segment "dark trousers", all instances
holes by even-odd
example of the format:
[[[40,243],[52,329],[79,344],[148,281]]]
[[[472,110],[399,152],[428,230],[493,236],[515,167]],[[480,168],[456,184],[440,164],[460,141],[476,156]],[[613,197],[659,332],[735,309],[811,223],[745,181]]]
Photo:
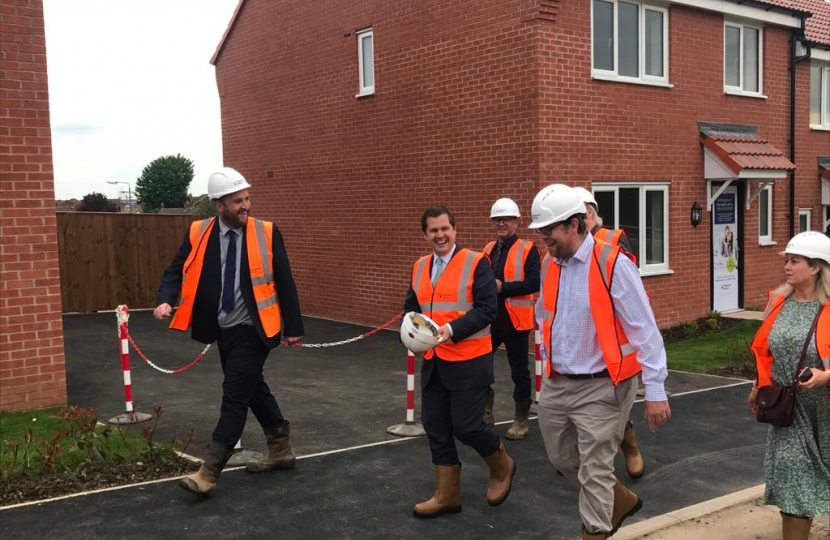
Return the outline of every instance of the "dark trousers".
[[[511,328],[507,331],[494,324],[491,328],[491,340],[494,353],[500,345],[504,342],[511,371],[511,377],[514,384],[513,398],[517,401],[531,401],[531,379],[529,367],[528,344],[530,331],[517,331]]]
[[[500,441],[494,430],[483,422],[485,400],[488,393],[488,387],[459,390],[451,390],[446,387],[440,376],[439,369],[432,371],[428,384],[422,389],[422,419],[429,441],[433,464],[439,465],[455,465],[460,463],[454,438],[474,449],[483,457],[491,455],[499,449]]]
[[[241,437],[247,419],[248,409],[252,410],[261,427],[269,427],[285,422],[280,409],[263,376],[264,363],[270,351],[262,342],[253,326],[249,325],[240,325],[229,329],[221,331],[217,342],[224,376],[220,417],[212,436],[212,440],[225,447],[233,447]]]

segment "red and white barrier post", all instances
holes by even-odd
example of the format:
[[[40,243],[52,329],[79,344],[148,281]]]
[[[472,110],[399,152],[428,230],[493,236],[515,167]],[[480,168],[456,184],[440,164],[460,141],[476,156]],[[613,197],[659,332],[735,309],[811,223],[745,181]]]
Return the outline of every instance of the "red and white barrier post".
[[[112,424],[129,424],[142,422],[150,419],[152,415],[134,411],[133,404],[129,352],[129,339],[128,328],[129,310],[126,305],[119,305],[116,312],[118,322],[120,351],[121,363],[124,382],[125,404],[125,413],[110,419],[108,422]]]
[[[415,397],[414,393],[415,375],[415,354],[408,350],[407,363],[407,377],[406,420],[404,423],[391,426],[387,428],[387,432],[393,435],[404,437],[416,437],[425,435],[425,431],[422,425],[415,422],[414,415],[414,405]]]

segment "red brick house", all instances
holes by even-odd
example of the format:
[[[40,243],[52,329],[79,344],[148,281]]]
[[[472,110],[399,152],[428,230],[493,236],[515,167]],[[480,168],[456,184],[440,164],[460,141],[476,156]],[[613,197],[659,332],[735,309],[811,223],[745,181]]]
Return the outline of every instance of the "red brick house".
[[[59,270],[46,55],[42,0],[1,0],[0,5],[0,187],[0,217],[4,226],[0,238],[0,411],[24,410],[66,404],[66,392]]]
[[[491,203],[500,197],[514,197],[527,218],[532,198],[541,187],[557,182],[593,189],[607,224],[626,229],[640,259],[640,269],[661,327],[698,317],[713,309],[724,311],[764,305],[767,291],[783,280],[779,252],[798,228],[827,229],[829,216],[828,159],[830,150],[830,5],[822,0],[723,1],[719,0],[600,0],[572,2],[553,0],[425,0],[417,3],[346,0],[326,3],[241,0],[213,59],[221,103],[225,163],[242,171],[253,184],[254,213],[277,222],[285,234],[306,314],[364,323],[380,323],[400,311],[411,264],[425,249],[418,218],[425,205],[444,203],[457,214],[459,243],[480,249],[492,234],[487,217]],[[691,223],[699,207],[700,223]]]

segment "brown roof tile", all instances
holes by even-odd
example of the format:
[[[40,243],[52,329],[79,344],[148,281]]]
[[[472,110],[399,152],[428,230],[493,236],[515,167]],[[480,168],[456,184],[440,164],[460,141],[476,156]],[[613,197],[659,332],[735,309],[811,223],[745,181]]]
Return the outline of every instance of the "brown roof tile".
[[[808,40],[830,46],[830,4],[824,0],[762,0],[763,3],[769,4],[811,13],[813,15],[807,19],[805,32]]]
[[[796,166],[787,159],[782,152],[769,143],[762,137],[740,136],[724,136],[708,135],[704,133],[701,138],[702,144],[711,150],[726,164],[735,172],[739,172],[743,170],[795,170]]]

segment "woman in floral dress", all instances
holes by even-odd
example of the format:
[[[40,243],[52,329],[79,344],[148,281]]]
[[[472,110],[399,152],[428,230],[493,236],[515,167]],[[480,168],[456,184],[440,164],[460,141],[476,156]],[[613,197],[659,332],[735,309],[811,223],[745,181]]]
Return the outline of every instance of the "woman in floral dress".
[[[786,284],[771,293],[765,313],[765,319],[753,342],[758,377],[748,399],[749,410],[756,412],[755,400],[758,386],[773,384],[789,384],[794,380],[804,344],[815,317],[820,313],[815,332],[810,334],[804,365],[812,370],[810,379],[797,385],[794,421],[791,427],[769,427],[764,464],[766,485],[765,504],[778,506],[782,516],[783,540],[808,540],[813,517],[830,514],[830,238],[818,232],[804,232],[792,238],[784,252]]]

